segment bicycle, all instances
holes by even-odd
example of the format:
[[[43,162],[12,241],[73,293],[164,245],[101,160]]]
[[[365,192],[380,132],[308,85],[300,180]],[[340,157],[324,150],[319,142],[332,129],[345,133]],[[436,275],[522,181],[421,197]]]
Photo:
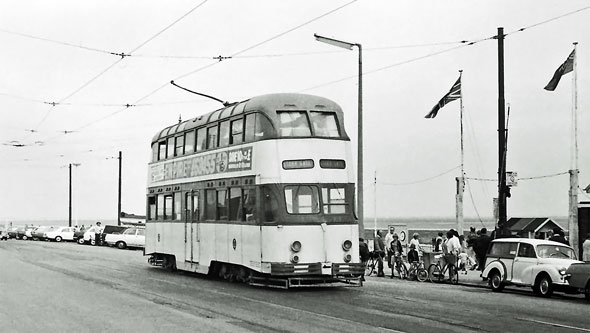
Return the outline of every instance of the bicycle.
[[[431,282],[442,282],[445,278],[447,271],[449,272],[449,281],[454,284],[458,284],[459,278],[458,270],[456,264],[452,264],[446,263],[441,268],[440,259],[442,257],[439,257],[439,261],[431,264],[428,268],[428,277]]]
[[[374,252],[370,252],[370,257],[367,262],[365,268],[365,276],[369,276],[376,272],[378,268],[378,261],[377,256]]]
[[[394,275],[394,271],[397,271],[399,279],[407,279],[408,277],[408,271],[406,266],[403,261],[402,255],[398,253],[394,253],[396,254],[392,255],[392,259],[394,260],[394,265],[393,263],[391,278],[393,279]]]
[[[409,279],[415,279],[420,282],[424,282],[428,280],[429,275],[424,265],[424,262],[412,262],[408,271],[408,275]]]

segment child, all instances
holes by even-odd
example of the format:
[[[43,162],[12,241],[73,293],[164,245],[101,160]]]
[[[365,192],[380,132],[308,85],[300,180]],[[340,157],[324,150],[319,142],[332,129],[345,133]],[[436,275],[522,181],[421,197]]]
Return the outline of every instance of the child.
[[[408,251],[407,258],[409,263],[418,262],[419,262],[419,255],[417,250],[416,252],[416,248],[415,244],[410,244],[410,250]]]
[[[459,271],[464,272],[462,273],[467,274],[466,266],[468,261],[469,261],[469,258],[466,252],[464,251],[459,254]]]

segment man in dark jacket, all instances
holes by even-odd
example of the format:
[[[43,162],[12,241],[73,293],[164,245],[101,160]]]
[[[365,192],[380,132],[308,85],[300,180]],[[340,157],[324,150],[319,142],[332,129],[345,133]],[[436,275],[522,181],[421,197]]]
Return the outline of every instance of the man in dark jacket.
[[[384,277],[383,264],[383,258],[385,255],[385,245],[383,240],[381,237],[381,231],[377,230],[376,236],[374,240],[374,252],[377,257],[378,263],[378,272],[377,276],[380,277]]]
[[[569,246],[570,245],[568,241],[565,238],[563,232],[559,227],[555,227],[553,230],[553,236],[550,237],[549,240],[562,243]]]
[[[473,248],[475,252],[478,264],[478,269],[483,272],[485,265],[486,254],[491,241],[491,238],[487,234],[487,230],[485,227],[480,230],[480,236],[474,240],[474,244]]]
[[[359,238],[359,253],[360,259],[364,266],[366,266],[368,261],[370,258],[370,252],[368,246],[365,242],[363,238]],[[364,270],[361,277],[361,281],[365,281],[364,274]]]

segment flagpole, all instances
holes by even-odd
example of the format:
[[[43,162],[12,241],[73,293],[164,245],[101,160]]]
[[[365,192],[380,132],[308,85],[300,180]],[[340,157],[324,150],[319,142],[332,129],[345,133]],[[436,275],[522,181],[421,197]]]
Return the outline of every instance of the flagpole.
[[[459,98],[460,102],[460,142],[461,164],[461,176],[456,178],[457,186],[456,207],[457,229],[459,235],[463,235],[463,225],[464,221],[463,208],[463,196],[465,183],[464,182],[464,139],[463,116],[463,106],[462,89],[463,91],[462,82],[462,74],[463,70],[459,70],[459,79],[461,83],[460,96]]]
[[[374,178],[374,236],[376,239],[377,233],[377,172],[375,169]]]
[[[572,168],[569,172],[570,176],[569,203],[569,212],[568,225],[569,241],[576,254],[579,254],[578,216],[577,212],[578,198],[578,176],[579,172],[578,167],[578,153],[577,108],[578,104],[577,97],[577,42],[573,42],[574,46],[572,86],[572,139],[573,143],[572,162]]]

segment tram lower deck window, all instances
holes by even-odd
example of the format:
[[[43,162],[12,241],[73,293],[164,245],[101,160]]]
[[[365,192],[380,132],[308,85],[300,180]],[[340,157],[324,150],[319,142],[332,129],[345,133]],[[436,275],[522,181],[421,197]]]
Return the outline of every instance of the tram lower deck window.
[[[315,214],[319,213],[319,194],[316,186],[306,185],[285,186],[285,200],[288,214]]]

